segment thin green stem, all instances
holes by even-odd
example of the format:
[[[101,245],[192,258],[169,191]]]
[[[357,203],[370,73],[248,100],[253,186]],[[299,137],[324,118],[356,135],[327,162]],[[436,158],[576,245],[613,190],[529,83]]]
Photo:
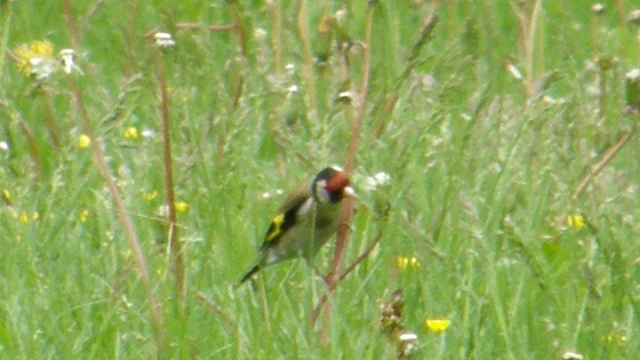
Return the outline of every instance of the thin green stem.
[[[12,14],[11,7],[12,1],[4,1],[0,6],[0,30],[1,34],[0,41],[0,82],[2,78],[3,79],[2,75],[5,56],[6,51],[8,42],[8,38],[10,33],[10,29]]]
[[[168,359],[166,336],[164,328],[164,320],[161,308],[158,303],[155,296],[145,256],[141,245],[134,227],[133,222],[127,210],[122,196],[108,167],[101,147],[96,137],[85,106],[84,101],[76,80],[73,76],[69,76],[69,78],[75,102],[78,109],[85,132],[91,140],[93,155],[99,170],[106,183],[113,200],[118,214],[124,226],[125,233],[130,246],[133,251],[135,260],[144,286],[146,290],[152,317],[157,348],[157,359]]]
[[[174,263],[174,273],[177,298],[181,305],[185,297],[184,290],[184,277],[185,275],[182,257],[181,244],[178,237],[178,232],[177,219],[175,207],[175,190],[173,178],[173,170],[170,135],[170,127],[169,104],[165,62],[164,56],[159,56],[157,63],[157,71],[158,83],[161,96],[161,109],[163,140],[163,153],[165,184],[166,197],[168,206],[169,243]]]

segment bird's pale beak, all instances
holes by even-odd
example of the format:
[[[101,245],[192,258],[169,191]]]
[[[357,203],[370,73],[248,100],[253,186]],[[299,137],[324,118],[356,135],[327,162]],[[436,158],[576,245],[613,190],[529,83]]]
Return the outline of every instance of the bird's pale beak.
[[[344,188],[343,193],[345,198],[349,198],[356,199],[358,198],[356,193],[354,189],[350,186],[348,186]]]

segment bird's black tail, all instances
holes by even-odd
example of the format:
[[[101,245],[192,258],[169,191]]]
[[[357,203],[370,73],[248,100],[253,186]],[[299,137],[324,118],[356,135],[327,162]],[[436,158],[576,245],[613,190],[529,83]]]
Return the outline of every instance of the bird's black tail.
[[[242,278],[243,279],[239,282],[238,286],[242,285],[244,283],[248,280],[256,273],[261,269],[260,265],[259,264],[255,266]]]

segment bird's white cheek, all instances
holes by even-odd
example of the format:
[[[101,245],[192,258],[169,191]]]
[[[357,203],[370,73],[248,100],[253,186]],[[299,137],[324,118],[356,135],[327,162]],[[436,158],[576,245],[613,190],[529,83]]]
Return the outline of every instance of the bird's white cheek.
[[[297,213],[297,217],[298,219],[302,219],[308,216],[312,208],[313,204],[313,200],[312,198],[308,198],[300,208]]]
[[[326,182],[322,181],[316,185],[316,195],[317,199],[320,204],[326,204],[330,202],[330,198],[325,188],[326,184]]]

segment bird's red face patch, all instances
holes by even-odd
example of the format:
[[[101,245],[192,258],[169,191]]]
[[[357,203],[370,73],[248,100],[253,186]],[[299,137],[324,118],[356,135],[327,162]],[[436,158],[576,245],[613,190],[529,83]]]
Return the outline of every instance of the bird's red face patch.
[[[344,172],[339,172],[332,178],[326,183],[325,188],[328,192],[333,194],[342,192],[346,187],[350,185],[350,180]]]

